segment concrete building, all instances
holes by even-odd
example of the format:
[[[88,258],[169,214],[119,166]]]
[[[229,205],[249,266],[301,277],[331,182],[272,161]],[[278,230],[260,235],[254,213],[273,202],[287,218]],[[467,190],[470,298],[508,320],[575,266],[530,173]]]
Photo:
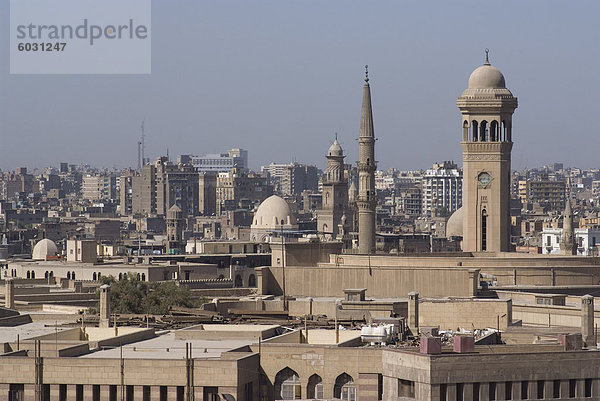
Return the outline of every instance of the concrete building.
[[[184,215],[197,215],[199,207],[199,183],[198,174],[190,164],[179,164],[175,165],[168,161],[168,157],[160,157],[152,164],[148,164],[144,166],[140,175],[132,177],[132,214],[154,214],[164,216],[169,208],[175,205],[181,208]]]
[[[527,203],[539,203],[540,205],[548,210],[562,210],[565,208],[566,190],[566,186],[565,181],[535,180],[530,181],[519,181],[519,194],[522,202]]]
[[[268,182],[268,177],[252,173],[247,173],[241,170],[234,169],[230,172],[219,173],[217,177],[216,198],[216,202],[217,214],[220,215],[222,211],[242,208],[251,209],[254,204],[262,201],[271,196],[273,192],[272,187]]]
[[[270,182],[273,186],[275,191],[284,196],[300,195],[305,190],[317,192],[319,184],[319,171],[317,167],[294,162],[287,164],[281,164],[271,163],[270,165],[261,167],[261,172],[268,175]]]
[[[512,115],[517,106],[517,99],[506,87],[504,77],[501,72],[490,64],[486,50],[486,58],[484,64],[476,69],[470,76],[468,87],[457,100],[457,105],[461,112],[463,132],[461,145],[463,149],[463,201],[464,213],[463,250],[471,252],[492,251],[510,251],[510,187],[512,136]]]
[[[365,83],[363,87],[363,95],[359,136],[358,140],[359,144],[359,160],[357,165],[359,174],[358,183],[358,194],[356,202],[358,213],[358,252],[362,254],[369,254],[375,252],[375,232],[376,228],[375,211],[377,204],[377,197],[375,187],[375,173],[376,169],[375,150],[375,136],[374,131],[370,88],[368,74],[368,70],[366,69]]]
[[[90,201],[105,200],[117,200],[117,180],[116,176],[109,174],[87,174],[82,177],[82,198]]]
[[[203,156],[182,155],[178,157],[178,162],[185,163],[191,163],[196,169],[197,172],[202,173],[208,172],[217,173],[222,173],[229,172],[235,168],[245,171],[248,170],[248,151],[243,149],[235,148],[226,152],[218,154],[207,154]]]
[[[441,163],[435,163],[431,169],[426,170],[422,178],[422,215],[429,217],[436,216],[445,213],[451,213],[458,209],[462,206],[462,172],[455,163],[449,161],[445,161]]]

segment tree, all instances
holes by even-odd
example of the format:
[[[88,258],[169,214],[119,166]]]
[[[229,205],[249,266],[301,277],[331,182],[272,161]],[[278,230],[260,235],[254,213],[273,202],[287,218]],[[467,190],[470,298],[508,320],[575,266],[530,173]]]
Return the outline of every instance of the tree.
[[[150,314],[167,314],[171,306],[192,307],[198,306],[192,298],[191,293],[187,287],[180,287],[172,282],[155,282],[149,284],[139,279],[137,274],[130,272],[124,276],[122,280],[117,280],[112,276],[101,278],[102,283],[110,285],[111,289],[111,311],[115,313]]]

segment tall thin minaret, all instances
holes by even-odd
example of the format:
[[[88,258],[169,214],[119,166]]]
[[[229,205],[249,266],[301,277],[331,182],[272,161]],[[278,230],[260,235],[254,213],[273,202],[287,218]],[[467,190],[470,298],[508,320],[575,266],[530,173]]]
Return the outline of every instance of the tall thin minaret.
[[[373,121],[370,88],[368,74],[368,66],[365,66],[365,83],[363,89],[363,95],[360,126],[359,137],[359,159],[358,163],[359,181],[359,185],[357,202],[358,212],[358,218],[359,244],[358,249],[360,254],[367,254],[374,253],[375,247],[375,212],[377,201],[375,189],[375,173],[376,167],[375,154],[375,141]]]
[[[567,187],[566,194],[565,209],[563,215],[563,229],[561,241],[560,245],[561,255],[577,255],[577,248],[575,244],[575,239],[573,225],[573,215],[572,211],[570,197],[571,199],[571,191],[570,193],[571,184],[570,179],[567,179]]]

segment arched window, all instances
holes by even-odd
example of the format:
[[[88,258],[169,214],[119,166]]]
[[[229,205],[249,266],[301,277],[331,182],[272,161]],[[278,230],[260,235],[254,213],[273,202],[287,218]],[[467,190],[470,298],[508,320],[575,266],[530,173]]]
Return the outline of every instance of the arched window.
[[[49,277],[53,277],[54,276],[53,271],[50,271],[49,273]]]
[[[70,280],[71,278],[71,273],[69,272],[67,272],[67,279]]]
[[[235,287],[241,287],[243,286],[243,282],[241,277],[238,273],[235,277]]]
[[[35,279],[35,271],[31,271],[31,278],[34,279]]]
[[[343,373],[337,377],[334,388],[334,397],[349,401],[356,401],[356,388],[352,377],[346,373]]]
[[[275,392],[275,399],[290,400],[297,399],[301,399],[301,385],[299,377],[297,373],[288,367],[287,367],[276,374],[274,386]]]
[[[97,274],[97,280],[99,281],[101,278],[101,274],[99,271]]]
[[[29,280],[31,277],[31,272],[29,271],[27,271],[26,275]]]
[[[137,273],[136,277],[138,281],[139,279],[140,281],[141,275],[140,277],[140,273]]]
[[[484,142],[488,141],[488,124],[485,120],[481,122],[480,127],[480,135],[479,137],[480,141]]]
[[[477,142],[479,133],[478,132],[478,122],[476,121],[472,121],[471,126],[472,136],[472,140],[473,142]]]
[[[142,273],[141,276],[141,281],[146,281],[146,277],[145,273]]]
[[[49,275],[49,272],[47,271],[45,271],[45,278],[47,279]]]
[[[318,374],[313,374],[309,379],[307,389],[307,397],[311,399],[323,399],[323,386],[322,379]]]
[[[75,280],[75,272],[73,271],[72,270],[71,275],[72,280]]]
[[[249,277],[248,282],[248,286],[251,287],[256,287],[256,278],[254,274],[251,274]]]
[[[96,281],[97,279],[97,275],[94,271],[92,278],[93,278],[93,281]]]
[[[469,131],[469,126],[468,121],[465,120],[463,124],[463,141],[468,141]]]
[[[499,141],[498,132],[498,122],[495,120],[491,122],[490,127],[490,141],[494,142]]]
[[[122,279],[122,273],[119,273],[119,278],[118,278],[120,282]]]

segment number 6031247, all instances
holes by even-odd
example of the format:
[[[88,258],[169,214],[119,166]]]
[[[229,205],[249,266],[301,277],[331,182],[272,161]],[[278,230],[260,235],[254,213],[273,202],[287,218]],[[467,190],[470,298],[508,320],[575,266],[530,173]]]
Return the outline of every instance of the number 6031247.
[[[30,43],[27,42],[23,43],[19,43],[17,47],[18,51],[33,52],[41,51],[44,52],[50,52],[54,51],[59,52],[64,51],[67,43],[65,42],[58,42],[54,43],[48,42],[36,42]]]

